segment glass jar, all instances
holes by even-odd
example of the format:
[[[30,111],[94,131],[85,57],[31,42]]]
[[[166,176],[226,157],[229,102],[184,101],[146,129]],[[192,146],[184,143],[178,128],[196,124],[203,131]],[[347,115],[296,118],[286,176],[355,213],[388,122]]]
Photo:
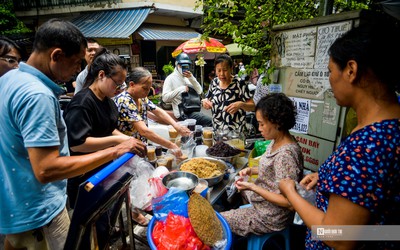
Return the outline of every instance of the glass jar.
[[[233,130],[229,132],[227,136],[227,140],[226,143],[233,147],[237,148],[241,150],[245,150],[245,139],[243,133],[239,133],[238,131]],[[245,156],[245,154],[243,151],[240,156]]]

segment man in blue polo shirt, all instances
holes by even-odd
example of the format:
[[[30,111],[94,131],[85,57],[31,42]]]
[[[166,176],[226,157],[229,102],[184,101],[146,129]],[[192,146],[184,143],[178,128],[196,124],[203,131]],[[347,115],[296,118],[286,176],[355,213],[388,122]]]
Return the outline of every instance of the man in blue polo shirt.
[[[63,92],[53,81],[67,81],[80,70],[80,65],[86,49],[87,43],[81,32],[71,23],[57,19],[51,19],[45,23],[38,29],[33,46],[33,51],[26,63],[21,63],[19,68],[10,71],[0,78],[0,95],[3,99],[0,103],[0,155],[0,234],[6,234],[5,249],[21,248],[36,249],[63,249],[70,223],[66,208],[66,183],[65,179],[85,173],[122,155],[127,152],[133,152],[141,156],[145,154],[145,145],[132,138],[116,146],[87,155],[70,157],[68,147],[65,123],[61,114],[58,97]]]

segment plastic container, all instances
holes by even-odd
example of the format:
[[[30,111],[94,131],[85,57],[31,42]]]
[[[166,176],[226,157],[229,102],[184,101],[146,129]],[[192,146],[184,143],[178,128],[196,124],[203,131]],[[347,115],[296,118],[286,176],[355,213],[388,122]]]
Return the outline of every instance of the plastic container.
[[[185,121],[187,124],[188,129],[191,131],[195,131],[196,121],[195,119],[186,119]]]
[[[204,138],[203,136],[202,141],[203,145],[206,145],[208,147],[212,147],[214,143],[214,140],[211,138]]]
[[[223,229],[224,237],[227,241],[227,243],[225,247],[222,249],[226,250],[230,250],[231,249],[232,241],[232,234],[229,226],[226,220],[217,212],[216,213],[216,214],[221,223]],[[156,220],[156,219],[153,215],[153,217],[149,223],[147,230],[147,240],[151,249],[153,250],[157,250],[157,248],[154,243],[152,237],[152,232],[154,228]]]
[[[149,162],[152,162],[156,160],[156,147],[154,146],[147,146],[147,157]]]
[[[209,200],[207,196],[208,190],[209,190],[208,183],[207,181],[203,179],[199,179],[198,185],[197,185],[193,191],[200,194],[203,197]]]
[[[169,135],[170,140],[174,140],[175,142],[175,140],[178,135],[178,133],[174,127],[170,125],[168,125],[168,129]]]
[[[203,127],[203,139],[213,139],[213,128],[211,127]]]

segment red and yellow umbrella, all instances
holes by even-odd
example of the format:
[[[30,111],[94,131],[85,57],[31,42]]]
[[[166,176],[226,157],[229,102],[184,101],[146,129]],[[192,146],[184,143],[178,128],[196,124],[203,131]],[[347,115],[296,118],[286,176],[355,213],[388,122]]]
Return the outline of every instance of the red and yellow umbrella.
[[[197,54],[202,53],[200,54],[213,53],[226,53],[227,50],[225,46],[220,42],[217,39],[211,38],[202,39],[199,37],[195,38],[192,38],[178,46],[172,53],[172,56],[175,57],[181,53],[184,52],[188,54]]]

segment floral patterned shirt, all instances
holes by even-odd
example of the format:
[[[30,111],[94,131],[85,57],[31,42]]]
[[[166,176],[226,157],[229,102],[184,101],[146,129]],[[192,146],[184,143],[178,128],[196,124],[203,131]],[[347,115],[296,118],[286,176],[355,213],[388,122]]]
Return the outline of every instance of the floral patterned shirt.
[[[225,107],[226,107],[232,103],[239,101],[247,102],[252,96],[249,89],[247,84],[243,81],[236,77],[234,77],[230,85],[225,89],[219,87],[220,82],[218,78],[213,79],[213,80],[210,84],[209,89],[206,96],[213,104],[212,109],[213,125],[214,129],[225,129],[238,131],[242,131],[246,123],[246,110],[240,109],[236,113],[232,115],[224,111]]]
[[[144,142],[147,142],[147,139],[139,134],[139,133],[134,126],[134,122],[143,121],[148,125],[147,110],[156,110],[156,105],[150,101],[147,97],[139,99],[139,103],[136,103],[130,94],[126,90],[113,98],[117,106],[119,114],[118,119],[118,130],[125,134],[133,137],[139,139]],[[140,105],[140,108],[137,106]]]
[[[353,133],[345,139],[319,169],[319,177],[316,196],[316,204],[319,209],[326,213],[329,203],[329,195],[332,193],[339,195],[367,209],[371,212],[371,224],[382,225],[400,225],[400,123],[400,119],[393,119],[374,123],[363,128]],[[321,241],[315,241],[311,239],[311,231],[308,229],[306,241],[306,249],[331,249]],[[399,241],[392,241],[390,242],[378,242],[374,249],[399,249]]]

